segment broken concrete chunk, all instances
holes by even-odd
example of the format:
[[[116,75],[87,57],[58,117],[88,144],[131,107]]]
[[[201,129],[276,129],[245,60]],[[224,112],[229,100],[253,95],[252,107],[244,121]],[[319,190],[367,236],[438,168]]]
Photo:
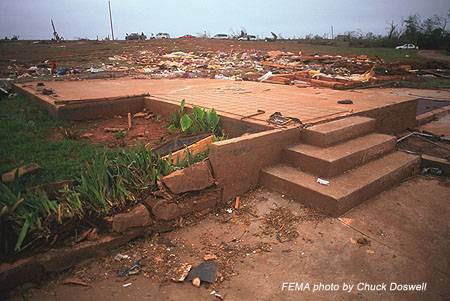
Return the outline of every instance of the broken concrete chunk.
[[[214,184],[214,179],[211,173],[209,162],[203,161],[184,169],[176,171],[164,177],[163,180],[164,184],[169,188],[172,193],[176,194],[180,194],[189,191],[198,191],[206,188]]]
[[[150,214],[147,209],[143,204],[139,204],[130,211],[126,213],[117,214],[113,217],[112,226],[112,230],[118,232],[123,232],[132,227],[147,226],[151,223]]]
[[[192,267],[192,265],[187,263],[183,263],[173,271],[174,275],[171,279],[172,281],[179,282],[183,282],[187,276]]]
[[[23,167],[20,167],[18,170],[18,177],[38,171],[42,169],[38,164],[34,163]],[[6,183],[15,181],[14,180],[14,179],[17,169],[15,169],[2,175],[2,181]]]
[[[161,200],[152,207],[152,211],[155,216],[159,219],[164,220],[171,220],[176,218],[180,216],[181,215],[178,206],[174,203],[170,203],[164,200]]]
[[[201,191],[199,195],[189,195],[184,198],[176,203],[166,200],[159,200],[154,198],[150,198],[146,199],[146,203],[150,205],[153,213],[157,219],[164,220],[172,220],[191,212],[205,210],[205,209],[214,207],[217,203],[219,199],[219,192],[215,190]]]

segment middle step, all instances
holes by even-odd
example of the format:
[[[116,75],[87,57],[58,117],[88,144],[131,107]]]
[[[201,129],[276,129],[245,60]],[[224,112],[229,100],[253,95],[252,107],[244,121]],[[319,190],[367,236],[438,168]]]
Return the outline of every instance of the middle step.
[[[297,144],[286,147],[283,152],[283,157],[284,161],[305,171],[320,177],[333,177],[370,161],[395,149],[396,141],[395,137],[387,135],[375,133],[356,138],[340,144],[325,148],[307,144]]]

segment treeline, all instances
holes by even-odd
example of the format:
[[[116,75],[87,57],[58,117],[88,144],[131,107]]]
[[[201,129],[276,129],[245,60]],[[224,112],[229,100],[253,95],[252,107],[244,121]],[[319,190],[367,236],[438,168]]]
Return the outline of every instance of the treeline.
[[[450,18],[450,10],[447,17],[434,16],[423,20],[417,14],[408,16],[406,19],[403,19],[401,24],[395,24],[393,21],[387,24],[387,31],[385,35],[376,35],[371,32],[364,34],[360,30],[348,32],[343,35],[338,35],[331,40],[324,37],[308,35],[303,41],[307,43],[316,44],[322,44],[335,45],[340,42],[347,42],[349,46],[358,47],[380,47],[393,48],[396,46],[410,43],[419,46],[420,49],[437,49],[450,51],[450,32],[447,28]]]

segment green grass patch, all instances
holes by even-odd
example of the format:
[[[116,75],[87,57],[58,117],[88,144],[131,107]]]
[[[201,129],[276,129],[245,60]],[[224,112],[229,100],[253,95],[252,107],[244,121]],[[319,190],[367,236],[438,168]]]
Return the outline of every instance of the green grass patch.
[[[0,175],[15,168],[34,163],[38,164],[44,169],[36,174],[22,177],[20,181],[22,187],[29,187],[64,179],[71,179],[80,174],[84,163],[92,158],[97,147],[84,142],[57,137],[57,129],[61,127],[70,127],[71,123],[53,120],[43,108],[28,99],[23,95],[12,98],[6,98],[0,101],[0,143]]]
[[[443,78],[437,77],[421,77],[421,81],[401,81],[400,83],[402,87],[410,88],[425,89],[447,88],[450,88],[450,79]]]

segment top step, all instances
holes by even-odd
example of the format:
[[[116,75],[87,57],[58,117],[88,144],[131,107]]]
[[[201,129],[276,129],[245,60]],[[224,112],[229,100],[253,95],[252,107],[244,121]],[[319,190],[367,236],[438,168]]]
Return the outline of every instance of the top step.
[[[354,116],[330,122],[312,126],[305,130],[302,135],[302,141],[305,143],[322,147],[327,147],[342,142],[373,132],[375,128],[375,119],[357,116]]]

